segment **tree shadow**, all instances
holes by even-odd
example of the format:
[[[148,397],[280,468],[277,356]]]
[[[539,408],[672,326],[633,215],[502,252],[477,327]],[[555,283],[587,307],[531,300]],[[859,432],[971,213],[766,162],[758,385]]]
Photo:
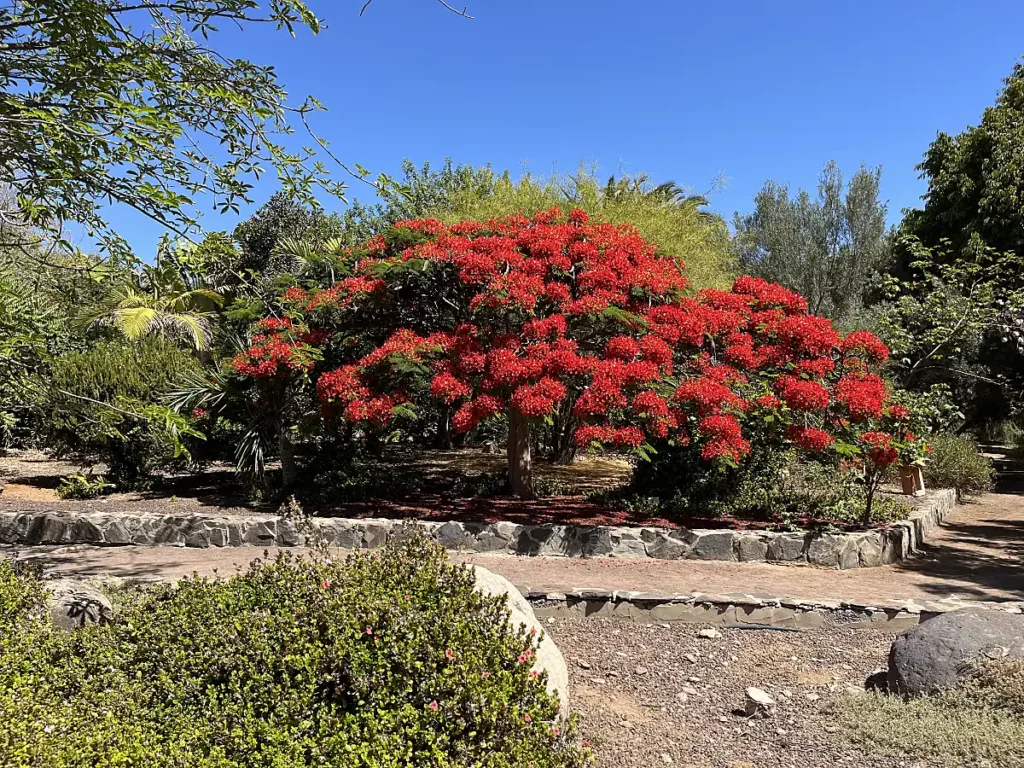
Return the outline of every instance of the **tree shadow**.
[[[920,554],[896,567],[900,570],[918,574],[927,579],[918,585],[921,589],[937,596],[962,595],[978,599],[1002,601],[1024,599],[1024,521],[984,517],[960,522],[949,522],[942,524],[949,537],[923,546]]]

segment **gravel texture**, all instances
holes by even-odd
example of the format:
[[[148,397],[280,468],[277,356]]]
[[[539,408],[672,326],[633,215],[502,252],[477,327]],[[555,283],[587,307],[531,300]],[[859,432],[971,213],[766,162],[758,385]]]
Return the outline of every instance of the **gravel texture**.
[[[582,736],[590,741],[599,766],[622,768],[674,765],[702,768],[809,768],[842,765],[875,768],[930,768],[941,763],[869,754],[847,740],[828,712],[837,697],[862,694],[865,677],[884,663],[892,635],[877,631],[857,631],[837,627],[799,631],[716,629],[722,637],[700,637],[700,625],[633,625],[618,621],[590,618],[546,620],[545,627],[560,647],[569,666],[571,709],[579,715]],[[770,716],[749,718],[743,714],[748,688],[758,688],[776,703]]]

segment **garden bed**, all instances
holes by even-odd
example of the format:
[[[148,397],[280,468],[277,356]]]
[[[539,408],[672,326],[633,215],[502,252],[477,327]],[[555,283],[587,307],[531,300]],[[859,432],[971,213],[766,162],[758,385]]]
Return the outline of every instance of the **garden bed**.
[[[530,555],[680,559],[798,563],[846,569],[878,566],[899,561],[916,552],[927,535],[955,505],[953,491],[932,491],[918,501],[910,518],[878,530],[856,532],[677,529],[599,525],[521,524],[508,521],[489,523],[419,520],[409,523],[427,530],[433,539],[448,549]],[[372,549],[380,546],[405,523],[391,519],[305,518],[298,520],[275,514],[226,515],[214,514],[139,513],[128,511],[70,511],[53,509],[32,511],[7,510],[0,512],[0,542],[10,544],[164,545],[194,547],[267,546],[301,546],[320,541],[346,549]]]

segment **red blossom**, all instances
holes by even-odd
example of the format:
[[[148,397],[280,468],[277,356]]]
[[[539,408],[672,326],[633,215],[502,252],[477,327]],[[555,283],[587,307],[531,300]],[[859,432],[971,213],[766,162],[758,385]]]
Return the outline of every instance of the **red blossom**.
[[[845,405],[849,411],[852,420],[860,422],[880,417],[888,397],[884,381],[876,375],[855,373],[848,374],[839,380],[835,387],[835,396],[837,400]]]
[[[864,432],[859,439],[864,446],[868,457],[877,467],[887,467],[897,462],[899,457],[897,448],[892,445],[893,435],[883,432]]]
[[[796,410],[807,411],[823,411],[829,406],[829,391],[819,383],[794,377],[789,375],[785,375],[778,378],[775,385],[776,389],[788,406]]]
[[[787,438],[799,447],[809,451],[822,451],[834,444],[835,438],[827,432],[821,429],[790,424],[787,428]]]

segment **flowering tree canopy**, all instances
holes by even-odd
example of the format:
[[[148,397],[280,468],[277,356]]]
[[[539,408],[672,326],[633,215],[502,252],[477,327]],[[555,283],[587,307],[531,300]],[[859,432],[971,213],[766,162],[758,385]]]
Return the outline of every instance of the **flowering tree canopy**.
[[[381,426],[414,413],[417,405],[431,400],[454,408],[453,427],[466,432],[484,420],[503,414],[509,418],[510,480],[517,495],[531,495],[528,424],[567,413],[576,421],[575,440],[583,447],[610,445],[649,451],[651,442],[667,440],[700,452],[704,460],[739,463],[752,451],[751,440],[769,440],[815,453],[831,449],[889,463],[887,449],[898,450],[917,439],[892,430],[906,415],[890,405],[885,383],[871,370],[889,355],[885,345],[864,330],[842,337],[827,319],[808,314],[805,299],[779,286],[751,277],[739,277],[731,291],[708,289],[689,296],[682,261],[660,253],[629,227],[589,221],[584,212],[552,210],[537,215],[446,225],[431,219],[401,222],[388,237],[377,237],[352,256],[352,273],[328,289],[310,292],[292,287],[283,298],[287,318],[265,320],[253,348],[233,361],[238,373],[254,377],[313,371],[322,355],[326,369],[315,380],[324,407],[351,421]]]

